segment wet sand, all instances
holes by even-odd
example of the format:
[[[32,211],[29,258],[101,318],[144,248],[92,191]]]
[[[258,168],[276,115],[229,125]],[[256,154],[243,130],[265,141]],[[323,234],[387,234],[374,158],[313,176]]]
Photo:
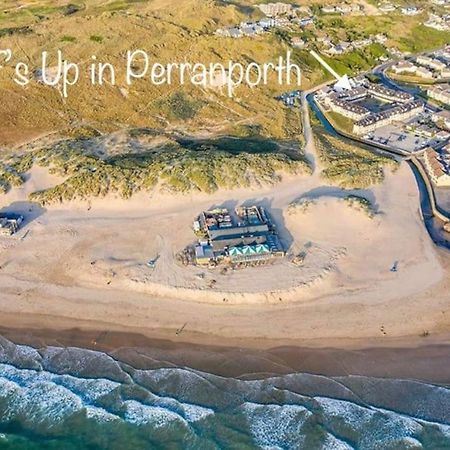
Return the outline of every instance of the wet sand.
[[[113,358],[139,369],[153,369],[163,367],[186,367],[221,376],[248,379],[255,379],[292,373],[308,373],[329,376],[360,375],[385,378],[418,380],[439,384],[450,384],[450,351],[449,336],[423,337],[383,341],[377,340],[363,340],[332,342],[323,340],[296,345],[277,345],[273,341],[266,349],[260,349],[226,345],[202,345],[185,342],[180,335],[173,340],[150,338],[141,334],[94,330],[88,332],[75,328],[63,331],[48,329],[16,329],[0,327],[0,335],[17,344],[29,345],[38,349],[47,346],[84,348],[108,353]]]

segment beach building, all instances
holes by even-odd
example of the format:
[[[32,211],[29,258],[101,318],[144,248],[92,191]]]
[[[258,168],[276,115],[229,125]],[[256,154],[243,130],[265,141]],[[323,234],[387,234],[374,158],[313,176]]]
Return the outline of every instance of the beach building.
[[[285,254],[276,232],[275,227],[264,208],[256,206],[242,206],[235,209],[233,215],[225,207],[203,212],[194,223],[194,229],[200,237],[199,242],[195,247],[195,263],[199,265],[208,265],[212,263],[227,262],[235,263],[250,262],[262,262]]]
[[[214,254],[212,246],[211,246],[206,243],[203,245],[197,245],[195,248],[195,259],[197,264],[201,266],[207,266],[211,263],[209,262],[214,259]]]
[[[0,214],[0,235],[9,236],[15,234],[20,228],[22,224],[24,219],[22,215],[4,214]]]

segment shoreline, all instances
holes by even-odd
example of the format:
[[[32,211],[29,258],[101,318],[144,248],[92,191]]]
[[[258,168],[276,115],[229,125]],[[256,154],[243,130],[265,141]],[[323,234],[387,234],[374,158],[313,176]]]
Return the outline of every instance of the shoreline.
[[[183,340],[178,341],[146,336],[132,332],[98,331],[84,331],[79,328],[73,328],[64,330],[29,328],[8,328],[1,326],[0,336],[15,344],[32,346],[37,349],[49,346],[63,349],[72,347],[104,352],[118,361],[139,369],[155,369],[165,367],[183,367],[225,377],[245,379],[262,379],[294,373],[305,373],[333,377],[350,375],[394,379],[405,379],[444,385],[450,383],[450,367],[444,363],[450,356],[449,335],[413,339],[409,338],[391,339],[383,343],[379,340],[359,340],[349,343],[324,341],[312,343],[307,341],[295,343],[281,342],[277,344],[273,342],[266,348],[257,348],[235,345],[199,344]],[[1,339],[0,346],[3,364],[7,351],[8,345]]]

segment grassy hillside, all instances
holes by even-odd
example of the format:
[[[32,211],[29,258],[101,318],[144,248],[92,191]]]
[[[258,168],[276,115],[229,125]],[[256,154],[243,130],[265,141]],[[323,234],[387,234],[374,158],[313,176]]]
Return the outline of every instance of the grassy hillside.
[[[168,62],[197,61],[206,63],[233,60],[244,62],[264,62],[273,61],[288,50],[291,36],[301,34],[314,46],[316,37],[326,34],[335,39],[353,39],[384,31],[389,37],[388,45],[395,45],[404,50],[420,50],[426,47],[434,47],[449,41],[449,34],[426,30],[420,24],[425,16],[407,17],[396,14],[380,16],[350,16],[322,15],[319,6],[332,1],[307,1],[318,18],[317,26],[302,32],[283,31],[265,34],[257,38],[228,39],[215,36],[214,31],[218,28],[261,17],[256,0],[21,0],[4,0],[0,12],[0,48],[12,48],[16,54],[13,62],[24,59],[33,70],[39,67],[41,51],[46,50],[53,54],[60,48],[67,59],[82,63],[81,68],[86,69],[92,55],[97,55],[99,60],[123,67],[125,52],[130,49],[144,48],[154,61]],[[0,146],[17,144],[56,130],[64,134],[69,129],[88,125],[102,132],[108,132],[127,127],[147,127],[178,130],[198,134],[240,134],[242,129],[273,138],[299,137],[301,131],[297,113],[282,106],[275,98],[282,91],[273,78],[266,88],[239,88],[232,100],[219,89],[202,89],[191,86],[154,86],[144,80],[129,87],[120,82],[115,86],[92,87],[84,78],[65,101],[57,89],[33,83],[24,90],[10,81],[12,67],[0,69],[0,122]],[[332,60],[332,65],[342,72],[352,72],[371,67],[385,51],[381,46],[375,45]],[[304,70],[304,88],[319,83],[328,76],[306,50],[294,50],[294,57]],[[118,80],[124,75],[118,71]]]
[[[43,204],[48,204],[78,199],[86,199],[114,194],[127,198],[140,191],[159,189],[177,192],[212,192],[220,188],[232,188],[275,183],[281,179],[282,173],[310,173],[310,169],[301,153],[288,151],[276,142],[267,141],[263,144],[253,139],[243,139],[231,146],[230,139],[210,140],[189,140],[184,137],[166,137],[162,139],[155,130],[143,129],[134,129],[125,133],[63,140],[49,146],[3,158],[0,164],[0,188],[4,192],[23,183],[26,178],[25,174],[35,165],[48,168],[49,172],[64,177],[64,182],[47,190],[33,193],[30,198]]]
[[[272,35],[256,39],[247,38],[236,40],[216,37],[212,33],[220,26],[235,24],[257,13],[246,7],[213,0],[147,1],[111,1],[89,0],[85,2],[56,2],[21,2],[22,8],[16,7],[18,2],[10,2],[0,15],[0,48],[13,48],[16,54],[14,61],[25,60],[33,69],[39,67],[41,52],[46,50],[53,54],[60,48],[68,60],[85,63],[80,66],[86,70],[92,55],[98,55],[99,60],[112,63],[118,68],[117,79],[123,80],[126,50],[142,48],[149,53],[153,61],[168,62],[224,62],[229,60],[267,62],[285,53],[287,46]],[[260,130],[258,134],[275,137],[298,136],[301,130],[295,113],[284,108],[275,98],[281,90],[274,82],[267,88],[240,88],[233,99],[218,89],[203,89],[193,86],[154,86],[145,79],[129,87],[119,81],[117,86],[92,87],[85,78],[71,91],[67,100],[63,99],[57,89],[33,83],[24,89],[10,82],[12,68],[8,67],[0,71],[1,96],[0,115],[2,126],[0,133],[0,144],[13,144],[56,129],[61,130],[87,124],[106,132],[122,127],[142,126],[165,129],[172,128],[197,133],[238,132],[242,125]]]

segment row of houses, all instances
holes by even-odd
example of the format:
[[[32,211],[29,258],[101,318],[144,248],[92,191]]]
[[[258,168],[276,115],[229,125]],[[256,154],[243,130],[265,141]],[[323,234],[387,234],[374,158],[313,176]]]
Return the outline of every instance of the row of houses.
[[[361,86],[359,86],[352,89],[339,92],[333,92],[324,96],[324,104],[333,111],[353,120],[360,120],[369,115],[370,111],[363,106],[353,102],[360,100],[368,96],[368,92],[366,88]]]
[[[372,113],[366,117],[354,123],[353,132],[357,135],[365,135],[374,131],[381,127],[386,126],[398,121],[404,121],[409,119],[424,111],[424,105],[421,101],[413,100],[413,101],[395,106],[389,109],[376,113]]]
[[[405,74],[417,76],[429,80],[442,80],[450,78],[450,64],[446,57],[442,55],[447,54],[447,50],[443,50],[443,54],[438,58],[434,55],[421,55],[416,58],[414,63],[410,61],[401,61],[392,66],[391,69],[395,74]]]
[[[392,66],[391,70],[396,74],[401,75],[405,75],[403,74],[415,76],[422,78],[432,80],[434,75],[432,71],[424,67],[417,66],[409,61],[401,61],[396,64]]]
[[[267,32],[276,27],[281,28],[285,28],[295,24],[303,28],[313,24],[315,19],[311,14],[311,9],[305,6],[301,7],[295,7],[291,4],[279,2],[256,5],[264,13],[266,17],[254,22],[242,22],[238,25],[224,28],[220,28],[216,30],[216,35],[224,37],[240,38],[246,36],[253,37],[265,32]]]
[[[424,165],[431,180],[436,186],[441,187],[450,187],[450,146],[445,147],[439,152],[434,149],[430,147],[425,150],[423,156]]]
[[[267,17],[255,22],[242,22],[238,25],[230,27],[216,29],[215,34],[221,37],[241,38],[245,36],[249,37],[253,37],[269,31],[274,28],[285,28],[293,25],[297,25],[303,28],[308,26],[314,23],[314,18],[312,17],[295,18],[285,17]]]
[[[431,117],[433,122],[441,129],[450,130],[450,111],[448,110],[444,110],[433,113]]]
[[[416,63],[422,66],[435,70],[439,72],[442,72],[449,69],[448,65],[444,62],[439,59],[432,57],[423,55],[416,57]]]
[[[279,2],[275,2],[277,3],[273,3],[261,4],[257,6],[261,11],[264,14],[269,17],[274,17],[279,15],[290,14],[292,13],[293,9],[292,5],[290,4]]]
[[[261,21],[255,22],[242,22],[236,26],[225,28],[220,28],[216,30],[216,35],[221,37],[240,38],[245,36],[250,37],[254,37],[263,33],[269,31],[270,28],[277,26],[282,26],[278,21],[278,19],[261,19]]]
[[[418,7],[414,6],[405,6],[400,8],[400,12],[402,15],[409,16],[413,16],[417,15],[421,13],[421,11]],[[390,2],[386,2],[379,5],[379,9],[381,13],[387,14],[393,12],[397,10],[397,6]]]
[[[353,132],[358,135],[364,135],[374,131],[381,127],[391,124],[396,121],[404,121],[424,111],[424,106],[423,102],[415,100],[413,95],[406,92],[392,89],[384,85],[371,83],[364,79],[360,81],[353,89],[340,91],[328,91],[324,90],[319,96],[323,104],[333,111],[353,120],[355,122],[353,126]],[[360,101],[367,98],[374,98],[384,103],[388,103],[392,104],[386,109],[381,110],[377,112],[373,112]]]
[[[369,94],[378,99],[383,101],[388,102],[409,103],[413,101],[414,96],[406,92],[401,91],[396,89],[392,89],[382,84],[367,83],[367,90]]]
[[[418,7],[414,6],[405,6],[400,9],[402,15],[409,16],[414,16],[420,14],[422,11]]]
[[[324,14],[337,14],[346,15],[362,13],[364,12],[364,8],[362,5],[353,3],[350,4],[346,3],[342,3],[334,5],[327,5],[322,7],[321,10]]]
[[[366,108],[362,106],[348,101],[343,99],[337,98],[328,99],[328,104],[333,111],[353,120],[358,121],[370,115],[370,111]]]
[[[364,48],[374,43],[385,44],[388,38],[383,34],[381,33],[376,35],[372,35],[366,38],[352,41],[353,42],[342,41],[336,44],[333,44],[332,40],[326,37],[322,38],[319,38],[319,42],[322,42],[327,48],[323,51],[330,56],[342,55],[351,51]]]
[[[443,104],[448,105],[450,106],[450,86],[448,85],[443,86],[437,85],[439,86],[434,86],[428,89],[427,92],[428,97],[429,97],[438,101]]]
[[[396,6],[389,2],[385,3],[383,3],[379,5],[379,11],[385,14],[392,12],[393,12],[396,10]]]

